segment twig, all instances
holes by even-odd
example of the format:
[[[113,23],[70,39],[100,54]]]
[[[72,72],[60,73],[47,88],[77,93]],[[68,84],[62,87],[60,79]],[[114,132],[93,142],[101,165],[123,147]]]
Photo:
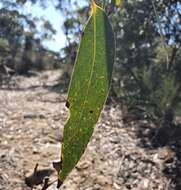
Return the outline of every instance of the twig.
[[[55,183],[56,182],[58,181],[56,180],[55,180],[50,183],[49,182],[49,178],[45,178],[44,184],[41,190],[45,190]]]
[[[34,177],[37,173],[38,166],[38,162],[35,166],[32,178],[32,183],[33,181],[32,185],[31,190],[33,190],[34,186],[35,177]]]
[[[176,46],[172,49],[172,54],[169,62],[168,69],[169,71],[173,65],[174,60],[176,56],[178,49]]]

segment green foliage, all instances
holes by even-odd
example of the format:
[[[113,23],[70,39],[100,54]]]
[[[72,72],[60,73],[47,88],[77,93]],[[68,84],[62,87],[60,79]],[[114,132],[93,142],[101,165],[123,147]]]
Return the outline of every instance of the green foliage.
[[[61,181],[63,181],[70,172],[75,166],[79,160],[85,149],[89,140],[92,135],[94,127],[99,117],[101,111],[106,100],[109,90],[110,86],[113,67],[114,59],[114,51],[115,47],[114,40],[114,35],[111,26],[107,17],[104,11],[99,7],[93,4],[93,9],[92,14],[84,30],[77,57],[70,85],[67,101],[67,105],[70,112],[70,116],[64,128],[64,137],[62,151],[62,170],[59,175]]]
[[[157,116],[159,118],[163,118],[168,109],[169,111],[173,105],[173,103],[178,94],[179,85],[177,84],[175,79],[175,75],[164,72],[160,66],[156,65],[155,64],[153,68],[145,69],[139,74],[139,79],[138,79],[142,85],[141,89],[140,90],[139,96],[137,101],[135,101],[135,105],[141,103],[143,107],[147,110],[147,112],[153,116]]]
[[[38,33],[36,26],[36,19],[29,15],[25,15],[21,13],[21,9],[20,5],[24,2],[20,1],[16,3],[11,1],[5,0],[7,1],[2,1],[2,8],[0,8],[0,65],[4,65],[14,71],[14,73],[21,74],[27,74],[31,69],[35,70],[48,69],[54,68],[55,64],[57,68],[57,60],[61,61],[60,60],[59,55],[53,52],[47,50],[43,47],[42,42],[46,39],[50,39],[52,35],[56,32],[48,21],[42,20],[42,25],[41,37]]]
[[[180,24],[179,8],[179,1],[160,0],[156,2],[152,0],[144,1],[137,0],[121,1],[122,6],[115,7],[116,1],[114,0],[111,1],[107,0],[104,1],[99,0],[95,1],[101,6],[105,5],[105,9],[110,15],[110,19],[113,24],[116,36],[117,55],[116,59],[115,70],[113,77],[112,93],[120,99],[122,104],[126,105],[128,109],[135,106],[141,106],[150,116],[160,120],[164,119],[166,111],[171,110],[173,113],[176,108],[178,113],[177,105],[180,100],[179,95],[179,89],[181,78],[179,73],[181,72],[180,60],[180,42],[181,36],[179,22]],[[68,31],[79,37],[80,33],[77,33],[77,24],[76,27],[72,24]],[[80,20],[79,16],[73,17],[78,24]],[[74,54],[70,45],[68,49],[70,54]]]
[[[172,16],[176,17],[177,3],[155,3],[153,7],[153,1],[132,1],[126,2],[125,0],[123,9],[117,9],[116,14],[113,14],[111,19],[114,25],[116,34],[117,50],[117,58],[114,79],[115,85],[113,86],[113,90],[121,100],[123,104],[127,106],[127,108],[132,108],[136,106],[142,107],[148,115],[157,120],[162,121],[166,119],[165,116],[169,111],[173,116],[180,99],[180,77],[179,57],[180,37],[178,31],[178,27],[177,23],[170,22]],[[169,28],[176,28],[175,33]],[[160,34],[160,25],[162,28],[162,34]],[[171,40],[172,37],[172,44],[168,44]],[[166,18],[168,13],[170,17]],[[174,12],[175,16],[171,14]],[[160,23],[158,25],[158,19]]]

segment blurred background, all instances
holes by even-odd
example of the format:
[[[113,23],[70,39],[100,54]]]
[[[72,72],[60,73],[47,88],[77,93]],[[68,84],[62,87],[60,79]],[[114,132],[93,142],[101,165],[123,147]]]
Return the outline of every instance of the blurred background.
[[[106,10],[110,18],[115,32],[117,48],[117,53],[115,67],[115,72],[113,76],[112,94],[129,107],[140,105],[149,111],[152,116],[164,117],[163,115],[167,112],[171,115],[175,114],[177,110],[170,110],[175,101],[178,97],[180,74],[180,67],[178,63],[180,62],[180,45],[181,37],[180,33],[181,27],[180,23],[181,3],[178,1],[133,1],[123,1],[121,7],[115,7],[113,1],[107,1],[106,6]],[[1,26],[0,39],[0,53],[1,83],[7,75],[26,75],[34,71],[38,72],[43,70],[52,69],[63,68],[66,76],[70,78],[72,66],[74,62],[77,50],[77,44],[79,43],[82,30],[89,14],[90,2],[82,0],[80,1],[66,1],[16,0],[2,0],[0,4],[1,10],[0,22]],[[98,5],[103,2],[97,1]]]
[[[90,1],[84,0],[12,0],[1,0],[0,5],[0,101],[0,132],[2,153],[1,160],[7,164],[0,164],[1,173],[4,169],[11,171],[1,179],[0,189],[19,189],[14,184],[19,182],[9,182],[7,176],[15,175],[11,172],[17,170],[18,175],[17,180],[24,175],[22,170],[28,165],[29,170],[33,168],[33,163],[27,163],[26,158],[30,153],[35,162],[41,161],[42,156],[37,147],[47,143],[58,145],[50,150],[54,156],[59,148],[58,142],[62,140],[62,129],[68,113],[64,105],[69,82],[78,47],[83,29],[90,12]],[[109,17],[115,33],[116,45],[116,57],[111,89],[104,113],[109,115],[110,119],[130,129],[132,134],[139,142],[137,146],[145,151],[156,150],[167,147],[174,157],[163,170],[164,177],[160,174],[163,178],[155,177],[163,182],[163,189],[181,189],[181,185],[179,181],[181,174],[181,140],[180,116],[181,110],[181,5],[180,0],[122,0],[120,6],[115,6],[114,0],[106,0],[105,5],[105,11]],[[24,160],[19,169],[12,165],[8,166],[7,160],[22,153],[21,158],[17,158],[14,162],[20,159]],[[52,136],[47,140],[43,138],[53,130],[53,142],[49,142]],[[27,141],[22,137],[32,131],[32,137]],[[45,141],[37,143],[36,134],[40,135]],[[114,118],[114,111],[122,115]],[[158,189],[158,186],[150,187],[145,189]],[[133,190],[133,185],[125,188]],[[30,148],[29,143],[33,142],[34,137],[35,141]],[[86,189],[81,186],[73,189]],[[102,5],[102,1],[97,1],[97,4]],[[148,157],[153,153],[145,153]],[[40,155],[33,158],[34,153]],[[169,182],[168,188],[165,183]],[[127,134],[128,130],[123,132]],[[157,185],[162,182],[158,181]]]

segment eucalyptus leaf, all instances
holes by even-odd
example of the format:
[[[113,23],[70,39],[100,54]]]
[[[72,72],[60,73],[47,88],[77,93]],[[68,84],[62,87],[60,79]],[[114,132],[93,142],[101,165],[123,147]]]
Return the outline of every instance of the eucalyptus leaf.
[[[75,166],[84,152],[92,134],[99,117],[104,104],[107,98],[111,82],[115,53],[115,47],[114,34],[108,18],[103,9],[99,7],[93,2],[92,8],[92,12],[90,17],[84,29],[73,72],[69,88],[68,96],[66,105],[69,109],[70,114],[64,128],[63,140],[61,156],[62,162],[62,169],[59,173],[59,180],[64,181],[67,176]]]

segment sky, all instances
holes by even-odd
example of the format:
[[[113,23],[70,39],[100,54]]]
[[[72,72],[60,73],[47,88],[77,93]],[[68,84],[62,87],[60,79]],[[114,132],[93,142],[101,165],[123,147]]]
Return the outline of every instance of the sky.
[[[66,38],[63,32],[63,28],[62,30],[64,20],[63,17],[63,15],[59,11],[55,9],[52,3],[49,3],[47,7],[44,9],[41,7],[39,3],[33,5],[29,2],[27,2],[24,4],[24,8],[23,13],[31,13],[33,17],[34,16],[35,16],[39,18],[43,17],[45,20],[49,20],[55,30],[57,31],[55,35],[53,35],[53,39],[51,40],[45,40],[43,43],[44,46],[49,49],[57,52],[66,45]],[[38,29],[41,33],[41,25],[40,22],[37,26]]]
[[[54,2],[55,4],[52,3],[53,1],[46,1],[48,2],[48,6],[45,7],[47,8],[42,8],[39,3],[32,5],[31,2],[27,1],[24,5],[24,8],[23,13],[31,13],[33,17],[34,16],[41,18],[42,16],[45,20],[49,20],[55,30],[57,31],[55,35],[53,35],[53,40],[45,40],[43,43],[44,47],[56,52],[59,52],[61,48],[65,47],[66,43],[66,37],[63,31],[63,28],[64,18],[60,11],[55,9],[55,5],[56,5],[55,0]],[[80,0],[78,1],[80,6],[84,6],[85,5],[85,1],[84,0]],[[41,25],[37,25],[37,27],[41,32]]]
[[[44,18],[45,20],[49,20],[55,30],[57,31],[55,35],[53,35],[53,39],[51,40],[44,40],[43,43],[44,47],[51,50],[56,52],[60,52],[61,49],[66,46],[66,37],[63,31],[64,16],[62,15],[60,11],[55,9],[56,1],[57,0],[49,1],[45,1],[48,3],[46,7],[44,9],[39,3],[33,4],[29,1],[28,1],[23,5],[23,9],[18,9],[21,10],[23,14],[32,14],[33,17]],[[80,5],[78,6],[82,6],[86,5],[86,0],[80,0],[76,2]],[[172,23],[173,21],[175,25],[178,21],[179,19],[177,14],[176,16],[172,18]],[[41,27],[41,23],[43,22],[37,22],[37,28],[40,33],[41,33],[42,28]],[[181,8],[181,3],[179,3],[177,4],[179,12],[180,14]],[[0,7],[2,6],[0,2]],[[73,0],[71,1],[75,1],[77,0]],[[181,26],[179,25],[178,25],[179,27]],[[15,0],[11,0],[13,1]],[[54,1],[54,5],[53,3]]]
[[[40,3],[33,4],[29,1],[26,2],[23,6],[23,8],[17,10],[24,14],[30,14],[34,17],[40,18],[44,18],[44,20],[46,20],[50,21],[50,22],[55,30],[56,30],[56,34],[54,35],[52,40],[44,40],[43,43],[44,47],[51,50],[56,52],[60,52],[61,49],[66,46],[66,37],[63,31],[64,16],[62,15],[60,11],[55,9],[56,1],[57,0],[52,1],[46,1],[46,6],[44,9],[40,4]],[[42,28],[41,27],[42,23],[41,21],[36,23],[37,30],[41,33]],[[80,0],[76,2],[78,2],[79,6],[84,6],[86,1],[84,0]],[[0,9],[2,6],[1,1],[0,3]],[[12,2],[14,1],[16,0],[12,0]],[[72,0],[75,1],[77,0]]]

